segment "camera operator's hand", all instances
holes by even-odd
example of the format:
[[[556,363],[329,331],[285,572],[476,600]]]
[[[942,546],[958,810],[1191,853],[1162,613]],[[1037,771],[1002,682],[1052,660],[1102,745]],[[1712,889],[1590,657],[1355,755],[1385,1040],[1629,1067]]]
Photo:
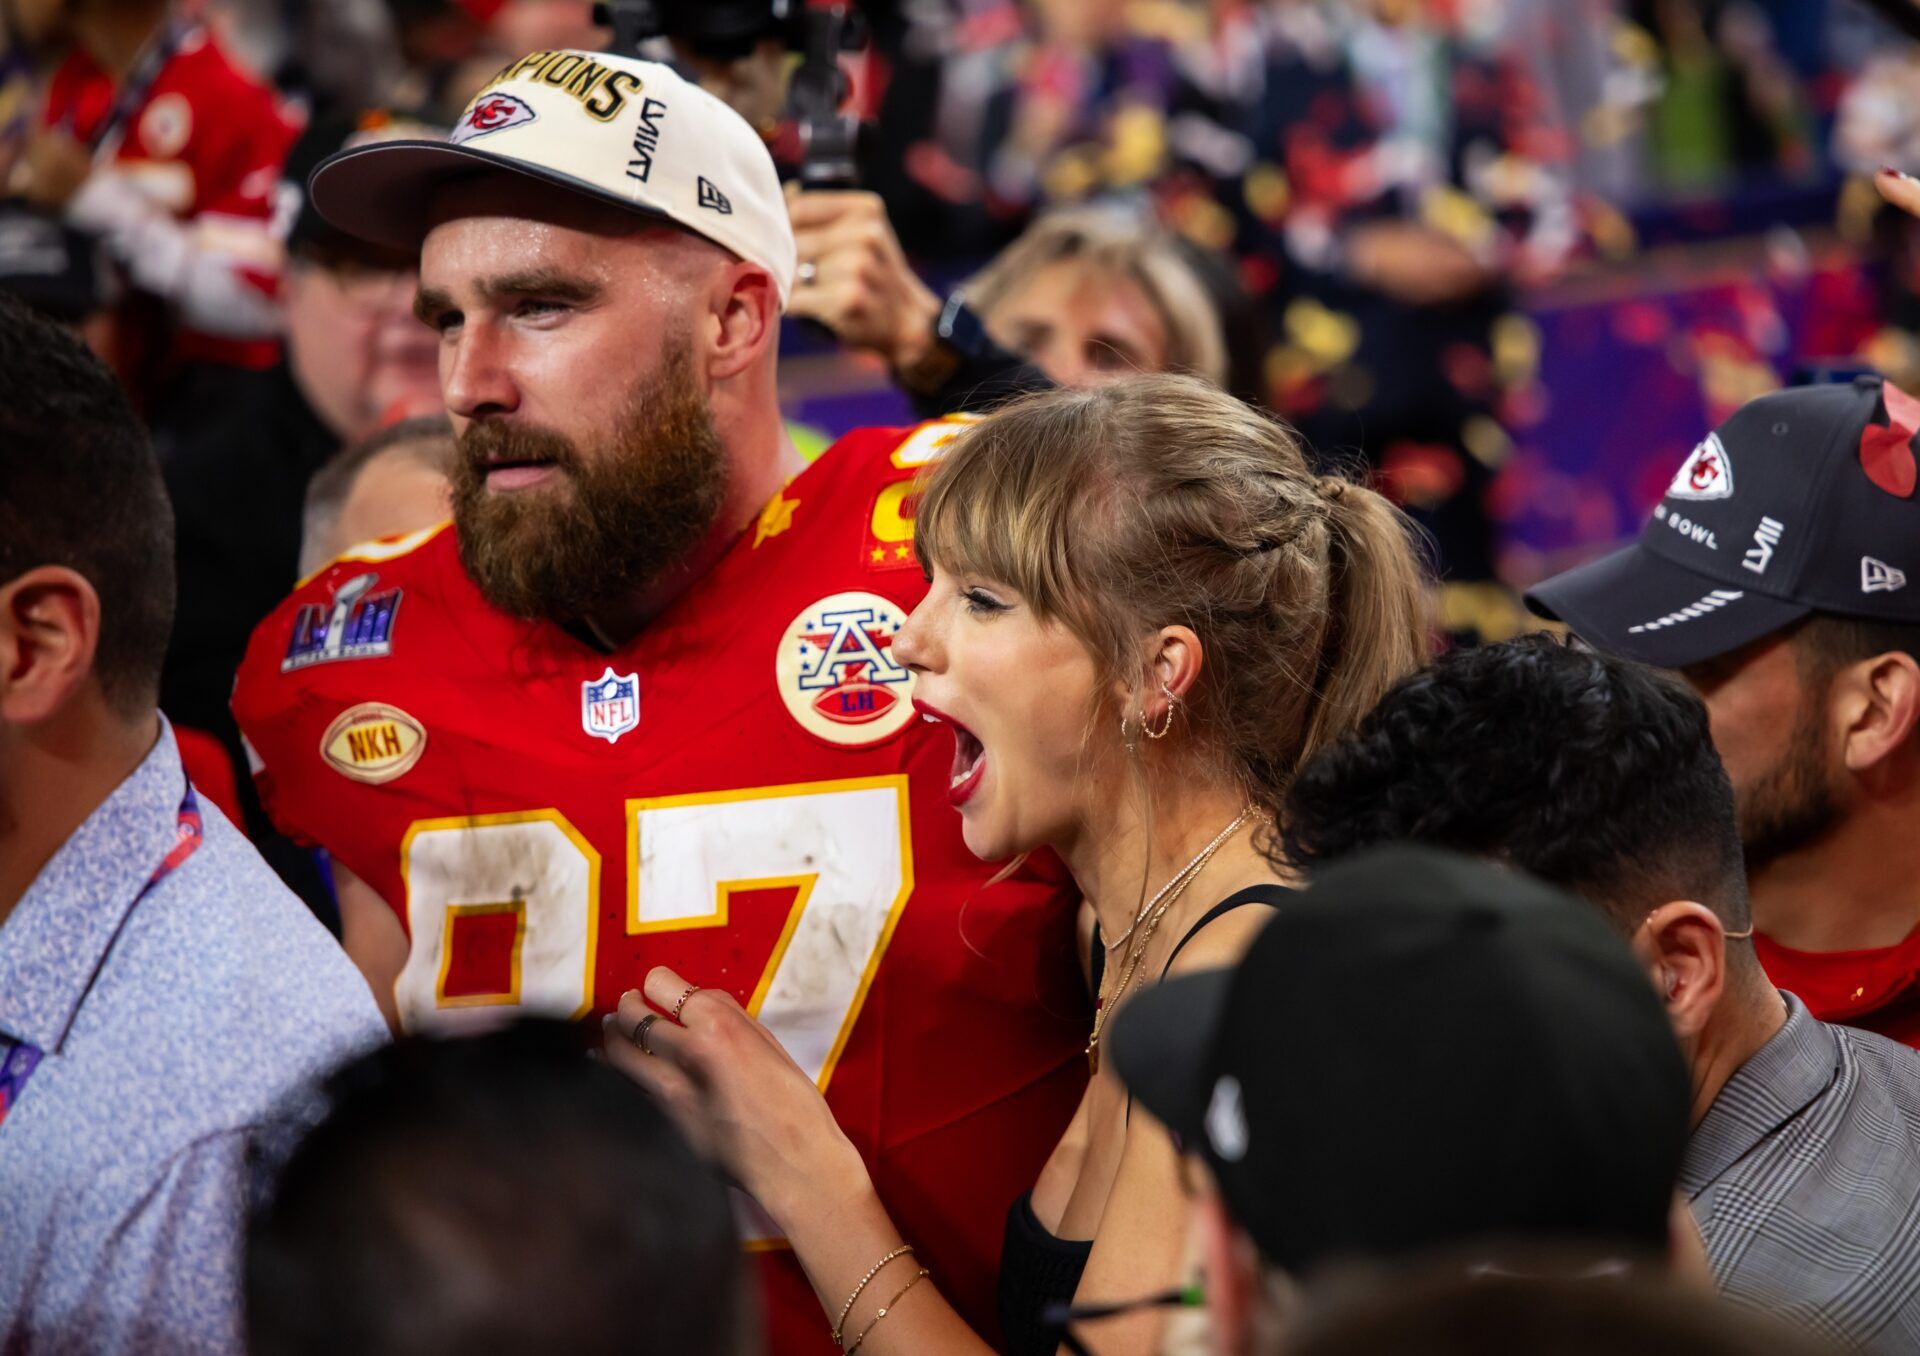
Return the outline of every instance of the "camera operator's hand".
[[[881,199],[876,194],[858,191],[803,191],[788,185],[788,206],[801,264],[788,309],[789,314],[818,321],[833,331],[845,345],[879,354],[896,372],[912,369],[926,357],[936,343],[934,327],[942,309],[941,299],[918,278],[906,259]]]

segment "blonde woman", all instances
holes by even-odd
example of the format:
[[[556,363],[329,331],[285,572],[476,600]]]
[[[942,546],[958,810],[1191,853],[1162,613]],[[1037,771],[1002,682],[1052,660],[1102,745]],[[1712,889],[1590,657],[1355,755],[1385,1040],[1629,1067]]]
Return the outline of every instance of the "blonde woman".
[[[1043,1317],[1049,1306],[1121,1304],[1162,1291],[1179,1280],[1186,1222],[1174,1143],[1127,1098],[1099,1057],[1102,1026],[1118,1005],[1168,974],[1231,963],[1285,895],[1272,817],[1299,762],[1350,726],[1427,654],[1423,577],[1401,517],[1369,489],[1312,473],[1291,433],[1258,412],[1190,377],[1155,376],[1097,389],[1032,396],[969,430],[929,479],[918,515],[918,539],[932,589],[895,641],[894,656],[916,672],[916,704],[956,736],[950,795],[971,850],[990,861],[1051,848],[1072,872],[1090,915],[1097,1005],[1087,1047],[1095,1071],[1075,1118],[1028,1196],[1012,1206],[1000,1299],[1007,1351],[1053,1353],[1062,1334]],[[811,1278],[841,1349],[876,1356],[989,1351],[946,1301],[893,1224],[863,1165],[810,1080],[730,997],[659,967],[609,1020],[608,1057],[675,1107],[783,1230]],[[1099,1324],[1094,1340],[1110,1356],[1153,1351],[1163,1312],[1138,1306]],[[937,1047],[898,1057],[939,1060]]]

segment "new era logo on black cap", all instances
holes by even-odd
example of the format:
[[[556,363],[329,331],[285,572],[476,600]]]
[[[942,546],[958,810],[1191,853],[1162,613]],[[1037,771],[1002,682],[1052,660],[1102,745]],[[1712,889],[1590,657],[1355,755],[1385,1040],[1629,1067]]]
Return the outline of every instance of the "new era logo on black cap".
[[[1920,500],[1916,500],[1915,432],[1920,430],[1920,401],[1874,377],[1847,384],[1794,388],[1752,400],[1694,448],[1682,463],[1636,545],[1536,586],[1526,597],[1535,610],[1567,623],[1587,641],[1667,667],[1681,667],[1731,652],[1814,612],[1901,622],[1920,622],[1920,590],[1906,589],[1909,573],[1920,566]]]

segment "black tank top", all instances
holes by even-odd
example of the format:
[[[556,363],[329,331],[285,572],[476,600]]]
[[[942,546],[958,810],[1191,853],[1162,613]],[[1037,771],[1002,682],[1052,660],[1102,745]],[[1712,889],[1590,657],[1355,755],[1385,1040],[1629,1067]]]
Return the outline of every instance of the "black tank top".
[[[1072,1303],[1093,1245],[1091,1240],[1061,1239],[1049,1232],[1034,1214],[1030,1190],[1016,1201],[1008,1214],[998,1286],[998,1305],[1007,1356],[1056,1356],[1061,1332],[1043,1321],[1048,1307]],[[1285,887],[1264,883],[1238,892],[1210,908],[1176,944],[1162,972],[1162,979],[1187,943],[1216,919],[1244,905],[1256,903],[1279,908],[1291,892]],[[1104,974],[1105,949],[1096,926],[1092,951],[1092,984],[1097,993]]]

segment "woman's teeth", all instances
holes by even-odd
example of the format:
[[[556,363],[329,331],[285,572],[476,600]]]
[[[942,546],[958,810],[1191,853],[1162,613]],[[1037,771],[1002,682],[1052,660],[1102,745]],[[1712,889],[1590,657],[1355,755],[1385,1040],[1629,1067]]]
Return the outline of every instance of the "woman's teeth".
[[[955,756],[953,769],[950,775],[950,787],[957,788],[972,777],[985,755],[984,746],[974,736],[955,725]]]

